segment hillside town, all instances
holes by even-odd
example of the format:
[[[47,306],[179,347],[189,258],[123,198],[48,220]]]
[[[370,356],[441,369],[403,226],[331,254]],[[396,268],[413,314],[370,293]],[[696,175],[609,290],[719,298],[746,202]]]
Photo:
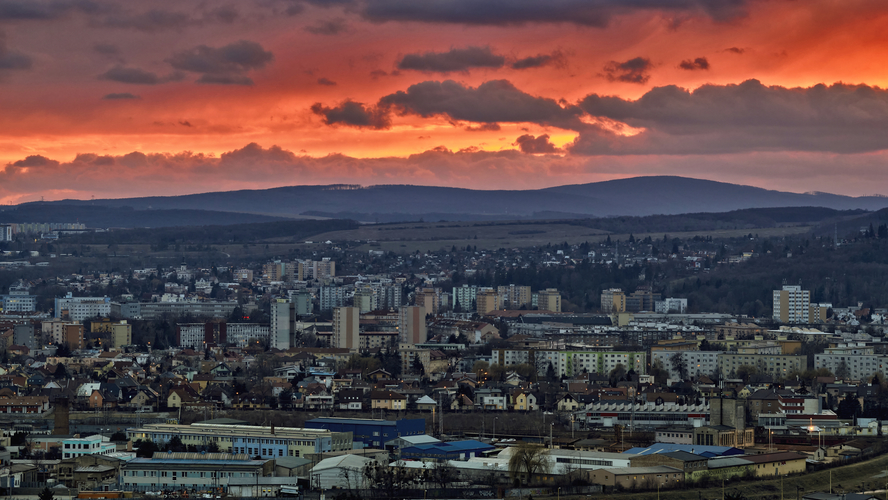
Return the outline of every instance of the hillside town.
[[[530,487],[566,495],[673,488],[794,475],[857,461],[883,453],[882,437],[888,430],[888,344],[883,341],[885,308],[843,307],[812,301],[812,292],[797,285],[780,285],[769,298],[770,318],[690,310],[687,297],[665,297],[652,286],[601,289],[596,312],[564,311],[561,293],[555,287],[456,285],[455,257],[432,253],[394,258],[391,272],[342,273],[362,263],[353,253],[346,268],[331,257],[271,261],[251,266],[202,268],[186,265],[64,276],[52,280],[52,305],[31,291],[49,284],[19,280],[3,295],[0,322],[0,420],[3,424],[0,485],[8,495],[38,494],[46,484],[60,496],[102,491],[130,495],[310,496],[337,491],[427,498],[429,484],[461,496],[464,490],[489,489],[497,498]],[[545,253],[533,266],[577,265],[568,252],[616,266],[621,254],[576,247]],[[492,253],[467,249],[461,256],[465,275],[490,260],[518,267],[530,257],[520,251]],[[718,256],[673,255],[691,269],[716,264]],[[114,295],[88,295],[102,289]]]

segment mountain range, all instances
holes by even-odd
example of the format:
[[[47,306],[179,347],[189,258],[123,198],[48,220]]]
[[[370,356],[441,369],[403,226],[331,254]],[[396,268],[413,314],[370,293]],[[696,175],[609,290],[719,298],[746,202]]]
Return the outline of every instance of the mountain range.
[[[17,215],[39,216],[41,222],[67,222],[77,214],[84,216],[83,207],[89,207],[98,213],[109,208],[118,220],[102,217],[105,226],[134,227],[155,227],[222,223],[229,218],[233,222],[257,222],[296,218],[345,218],[368,222],[389,222],[409,220],[471,220],[540,219],[664,215],[776,207],[820,207],[842,210],[860,209],[874,211],[888,207],[888,198],[877,196],[854,197],[824,193],[791,193],[735,184],[673,176],[650,176],[530,190],[484,190],[406,185],[381,185],[365,187],[349,185],[292,186],[267,189],[214,192],[177,196],[159,196],[115,199],[69,200],[23,204],[0,213],[0,219],[12,222],[30,222],[26,220],[12,220]]]

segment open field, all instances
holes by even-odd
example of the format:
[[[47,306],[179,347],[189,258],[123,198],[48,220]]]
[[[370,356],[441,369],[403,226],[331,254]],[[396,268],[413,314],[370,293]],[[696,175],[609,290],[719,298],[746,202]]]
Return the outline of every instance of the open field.
[[[312,241],[359,241],[366,242],[357,249],[366,250],[374,249],[399,253],[412,253],[418,251],[449,249],[453,246],[464,248],[468,245],[476,246],[480,249],[488,249],[544,246],[549,243],[558,244],[565,242],[573,244],[604,241],[609,235],[613,239],[627,240],[630,234],[616,234],[597,229],[555,221],[549,222],[528,222],[496,223],[408,223],[364,226],[358,229],[323,233],[313,237]],[[809,225],[788,227],[677,232],[668,233],[670,237],[689,238],[696,236],[711,236],[715,238],[731,238],[753,233],[763,237],[802,234],[810,230]],[[655,240],[664,238],[664,232],[634,233],[637,240],[649,236]]]

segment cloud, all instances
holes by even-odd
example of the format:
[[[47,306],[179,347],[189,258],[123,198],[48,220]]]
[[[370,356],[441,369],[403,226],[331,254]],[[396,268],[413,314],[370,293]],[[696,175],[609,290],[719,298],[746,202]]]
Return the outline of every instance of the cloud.
[[[723,52],[729,52],[737,54],[742,54],[747,51],[745,50],[747,49],[736,47],[731,47],[723,50],[725,51]]]
[[[137,68],[124,67],[118,65],[99,75],[99,79],[119,82],[129,84],[155,85],[166,81],[155,73]]]
[[[334,107],[325,107],[321,103],[317,103],[311,106],[311,111],[315,114],[323,117],[326,125],[342,125],[359,128],[385,129],[390,128],[391,124],[389,115],[386,110],[371,106],[367,107],[362,103],[346,100],[339,105]]]
[[[474,0],[426,0],[419,2],[412,0],[363,0],[360,11],[365,18],[375,22],[398,21],[457,24],[502,26],[550,23],[564,23],[601,28],[606,27],[614,17],[642,11],[688,16],[704,16],[719,22],[729,21],[744,17],[747,13],[748,0],[712,1],[688,0],[600,0],[593,2],[586,0],[552,0],[545,2],[530,0],[487,0],[481,3]]]
[[[324,77],[317,79],[317,84],[324,86],[336,86],[337,84],[336,82]]]
[[[118,46],[114,44],[110,43],[97,43],[93,45],[93,49],[95,52],[108,57],[114,58],[118,58],[120,55],[120,51]]]
[[[233,5],[225,5],[213,9],[207,13],[206,17],[208,20],[212,20],[228,24],[232,23],[239,18],[239,12]]]
[[[578,105],[591,116],[624,124],[642,131],[630,136],[614,134],[602,129],[583,130],[570,150],[578,154],[715,154],[757,151],[814,151],[838,153],[850,153],[887,150],[888,144],[888,90],[869,86],[838,83],[829,86],[821,84],[805,88],[790,88],[779,86],[766,86],[756,80],[749,80],[739,84],[725,85],[704,85],[692,91],[675,86],[656,87],[634,101],[614,96],[588,95]]]
[[[653,66],[649,59],[641,57],[637,57],[624,62],[610,61],[603,69],[605,78],[611,81],[617,81],[629,83],[644,84],[650,79],[650,74],[647,73]]]
[[[700,57],[693,60],[684,60],[679,64],[679,68],[686,70],[707,70],[711,67],[708,61],[705,57]]]
[[[511,69],[521,70],[546,66],[553,64],[563,64],[564,58],[563,54],[559,51],[556,51],[550,54],[540,54],[519,59],[510,64]]]
[[[140,99],[140,96],[129,93],[111,93],[106,95],[101,99],[110,100],[121,100]]]
[[[515,144],[518,145],[520,152],[527,154],[552,154],[559,153],[562,151],[549,141],[549,135],[545,134],[535,137],[533,135],[525,134],[517,138]]]
[[[99,10],[99,6],[89,0],[70,1],[48,0],[0,0],[0,21],[35,21],[56,19],[74,11],[79,11],[89,13]]]
[[[153,9],[145,12],[130,14],[124,14],[110,15],[104,19],[103,24],[108,27],[123,29],[132,29],[149,33],[153,33],[170,30],[176,31],[180,31],[189,26],[200,23],[186,13],[157,9]]]
[[[473,68],[499,68],[504,66],[506,57],[492,53],[491,47],[477,47],[471,46],[463,49],[453,48],[446,52],[427,52],[420,54],[407,54],[398,62],[397,67],[404,70],[414,70],[426,72],[437,72],[441,73],[456,72],[465,72]]]
[[[24,167],[28,168],[33,167],[51,167],[60,165],[58,161],[50,159],[41,155],[31,155],[22,160],[18,160],[10,165],[17,167]]]
[[[196,83],[207,84],[230,85],[253,85],[253,80],[247,76],[241,75],[219,74],[204,74],[196,80]]]
[[[380,77],[388,76],[390,74],[389,73],[383,70],[378,69],[370,72],[370,74],[371,78],[376,79]]]
[[[501,130],[499,123],[485,123],[479,126],[466,126],[463,130],[470,132],[497,131]]]
[[[9,50],[6,43],[5,33],[0,32],[0,70],[26,70],[31,68],[33,64],[33,61],[31,57],[25,54],[18,52]]]
[[[582,112],[574,106],[563,107],[554,99],[532,96],[518,89],[509,80],[494,80],[483,83],[476,88],[469,87],[452,80],[442,81],[427,81],[412,85],[405,91],[399,91],[379,99],[379,106],[383,108],[391,108],[398,113],[418,115],[423,117],[438,116],[446,116],[454,120],[482,123],[508,122],[512,123],[527,122],[568,128],[583,127],[577,116]]]
[[[310,33],[318,35],[335,35],[347,31],[348,27],[344,19],[338,18],[333,20],[320,21],[313,25],[304,27],[304,30]]]
[[[250,85],[254,82],[244,74],[252,70],[263,68],[275,58],[272,53],[264,50],[260,44],[250,41],[243,40],[218,48],[201,45],[189,50],[178,52],[166,60],[171,66],[179,70],[203,74],[196,82],[200,83],[244,85]]]
[[[189,50],[179,52],[167,59],[168,63],[175,68],[180,70],[198,73],[225,74],[238,74],[264,67],[273,60],[273,53],[264,50],[260,44],[250,41],[242,40],[219,48],[215,48],[202,45]]]

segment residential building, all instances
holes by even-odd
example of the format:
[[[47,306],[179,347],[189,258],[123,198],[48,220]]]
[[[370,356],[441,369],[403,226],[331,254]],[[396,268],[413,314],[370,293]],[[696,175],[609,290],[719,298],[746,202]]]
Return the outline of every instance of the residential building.
[[[476,294],[475,302],[476,304],[476,312],[480,315],[485,315],[493,311],[500,309],[499,296],[493,289],[487,288],[482,288]]]
[[[693,350],[685,351],[653,350],[652,348],[651,357],[652,364],[660,363],[661,367],[669,372],[669,378],[674,379],[682,379],[690,377],[697,379],[702,376],[709,376],[718,373],[718,361],[719,351],[705,351]]]
[[[10,286],[8,295],[0,295],[0,305],[4,314],[12,313],[31,312],[36,311],[37,299],[37,295],[29,295],[29,288],[23,284],[15,286]]]
[[[426,288],[415,295],[415,305],[418,306],[423,307],[428,314],[437,315],[440,305],[440,298],[435,290]]]
[[[828,348],[825,353],[814,355],[814,365],[815,369],[825,368],[839,378],[866,382],[875,374],[879,374],[884,379],[888,373],[888,355],[880,354],[855,354],[840,352],[832,352]]]
[[[655,312],[662,314],[676,313],[681,314],[685,314],[687,311],[687,298],[665,298],[662,300],[655,302]]]
[[[278,298],[271,302],[270,307],[270,331],[271,347],[283,350],[289,349],[294,344],[295,324],[298,319],[297,306],[291,300]]]
[[[66,319],[73,321],[81,321],[97,317],[105,317],[109,316],[111,312],[110,299],[107,297],[74,297],[72,293],[68,292],[65,298],[56,297],[54,312],[56,318]]]
[[[0,242],[9,242],[13,241],[13,229],[12,225],[7,225],[3,224],[5,225],[0,225]]]
[[[61,445],[62,459],[74,458],[85,455],[99,454],[106,455],[116,452],[116,445],[100,434],[83,437],[74,437],[62,440]]]
[[[319,305],[320,311],[330,310],[335,308],[345,306],[345,302],[346,296],[344,287],[328,286],[323,286],[320,288]]]
[[[582,351],[524,348],[526,349],[493,349],[491,353],[491,363],[506,366],[511,366],[523,364],[530,364],[536,367],[539,375],[545,375],[550,363],[558,376],[572,377],[585,373],[595,373],[608,374],[621,365],[627,372],[631,369],[640,374],[647,374],[646,351]]]
[[[773,306],[772,311],[774,320],[783,323],[808,323],[810,310],[810,291],[806,290],[802,290],[800,286],[794,286],[784,285],[781,290],[773,290]]]
[[[553,288],[547,288],[549,289],[542,290],[538,292],[537,305],[539,310],[560,313],[561,311],[561,296],[557,289]]]
[[[618,288],[610,288],[612,289],[604,290],[601,294],[601,311],[606,314],[626,312],[626,297],[623,291]]]
[[[719,373],[726,377],[733,378],[741,366],[751,366],[755,368],[757,373],[769,375],[776,379],[782,379],[794,372],[804,372],[807,368],[807,356],[793,355],[749,354],[719,353],[718,364]]]
[[[453,298],[454,310],[458,312],[474,311],[476,296],[479,288],[476,286],[471,286],[465,284],[459,287],[453,287],[452,296]]]
[[[359,328],[360,310],[355,307],[338,307],[333,309],[333,329],[332,346],[338,348],[346,348],[356,350],[360,347]]]
[[[426,320],[426,309],[421,306],[402,306],[399,310],[398,330],[400,335],[400,342],[410,344],[418,344],[425,343],[428,338]]]
[[[201,318],[228,318],[238,306],[237,301],[186,301],[168,302],[161,301],[159,302],[141,302],[139,308],[139,312],[141,319],[148,320],[153,320],[160,319],[165,316],[179,316],[188,315]]]
[[[500,297],[503,308],[517,310],[522,308],[529,309],[532,307],[532,294],[530,286],[521,286],[510,284],[511,285],[497,287],[497,293]]]

